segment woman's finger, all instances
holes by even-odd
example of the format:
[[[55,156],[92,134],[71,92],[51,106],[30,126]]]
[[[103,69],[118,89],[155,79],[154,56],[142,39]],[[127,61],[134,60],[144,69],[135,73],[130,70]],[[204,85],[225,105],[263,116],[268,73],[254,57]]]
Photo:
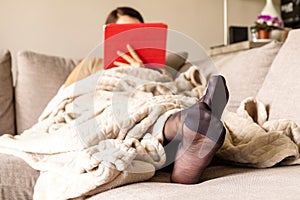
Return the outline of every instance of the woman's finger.
[[[134,50],[129,44],[127,44],[127,48],[130,54],[135,61],[142,64],[143,62]]]
[[[117,54],[120,56],[129,63],[132,64],[136,63],[136,61],[125,53],[121,51],[117,51]]]
[[[115,61],[113,63],[114,65],[119,67],[122,66],[131,66],[129,64],[121,62]]]

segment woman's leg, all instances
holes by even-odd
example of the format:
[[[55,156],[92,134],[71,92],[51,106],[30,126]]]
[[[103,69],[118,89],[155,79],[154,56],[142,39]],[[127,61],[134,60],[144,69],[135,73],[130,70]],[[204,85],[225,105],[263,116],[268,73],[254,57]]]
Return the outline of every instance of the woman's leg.
[[[189,184],[197,183],[201,175],[212,159],[216,152],[221,146],[223,144],[226,131],[220,119],[229,97],[229,95],[225,80],[222,76],[212,76],[209,81],[208,87],[205,95],[194,105],[189,108],[174,114],[166,121],[164,129],[164,135],[167,142],[174,140],[178,140],[180,141],[175,160],[172,176],[172,181],[180,183]]]

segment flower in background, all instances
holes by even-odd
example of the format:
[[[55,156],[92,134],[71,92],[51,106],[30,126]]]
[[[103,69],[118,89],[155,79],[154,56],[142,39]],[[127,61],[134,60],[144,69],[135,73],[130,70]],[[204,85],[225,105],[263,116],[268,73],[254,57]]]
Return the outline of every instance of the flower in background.
[[[283,29],[283,24],[281,20],[277,17],[272,17],[269,15],[258,15],[256,21],[255,20],[255,25],[250,28],[257,30],[255,31],[264,30],[270,31],[276,29]]]

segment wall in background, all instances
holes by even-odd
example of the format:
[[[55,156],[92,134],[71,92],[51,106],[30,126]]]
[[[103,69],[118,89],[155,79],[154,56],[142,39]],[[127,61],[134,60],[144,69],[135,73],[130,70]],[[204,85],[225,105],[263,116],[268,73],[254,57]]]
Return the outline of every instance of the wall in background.
[[[171,29],[181,32],[193,38],[207,50],[211,46],[223,44],[223,0],[153,0],[149,1],[143,0],[116,0],[112,1],[100,0],[29,0],[25,1],[21,0],[0,0],[0,48],[9,48],[14,54],[21,50],[30,50],[42,53],[78,58],[82,58],[101,42],[102,38],[102,26],[108,13],[116,7],[125,5],[134,7],[142,13],[146,21],[161,21],[167,23]],[[228,0],[228,25],[237,25],[250,26],[265,4],[265,0]]]

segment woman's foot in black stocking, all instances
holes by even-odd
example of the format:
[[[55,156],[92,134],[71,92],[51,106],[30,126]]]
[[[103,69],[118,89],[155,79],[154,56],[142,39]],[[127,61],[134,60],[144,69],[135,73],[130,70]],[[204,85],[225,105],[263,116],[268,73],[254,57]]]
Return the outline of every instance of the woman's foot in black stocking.
[[[225,79],[221,76],[212,76],[209,81],[208,87],[206,93],[196,104],[185,110],[174,114],[168,119],[165,125],[165,138],[169,141],[177,138],[181,140],[177,152],[171,179],[174,182],[188,184],[193,184],[198,182],[203,171],[208,166],[216,152],[220,148],[224,141],[226,131],[220,119],[228,100],[229,94],[226,85]]]
[[[174,165],[171,178],[172,182],[187,184],[194,184],[198,182],[205,168],[209,165],[218,149],[220,148],[224,141],[226,131],[221,121],[217,119],[212,117],[208,112],[206,115],[206,119],[201,118],[205,123],[209,123],[207,131],[199,132],[194,131],[184,124],[182,133],[183,131],[182,139],[177,151]],[[206,135],[201,133],[206,133]],[[208,136],[212,136],[211,138]]]

